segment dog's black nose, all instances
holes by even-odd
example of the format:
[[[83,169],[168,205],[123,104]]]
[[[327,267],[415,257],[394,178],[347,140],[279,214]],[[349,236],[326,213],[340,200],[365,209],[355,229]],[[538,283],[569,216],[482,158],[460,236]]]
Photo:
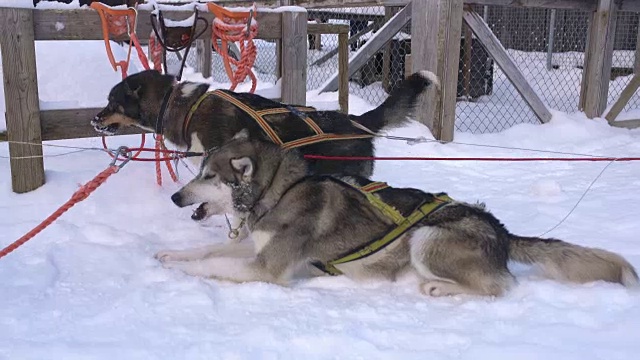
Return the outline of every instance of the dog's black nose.
[[[181,192],[176,192],[171,196],[171,200],[175,203],[174,204],[180,207],[182,206],[182,197],[180,193]]]

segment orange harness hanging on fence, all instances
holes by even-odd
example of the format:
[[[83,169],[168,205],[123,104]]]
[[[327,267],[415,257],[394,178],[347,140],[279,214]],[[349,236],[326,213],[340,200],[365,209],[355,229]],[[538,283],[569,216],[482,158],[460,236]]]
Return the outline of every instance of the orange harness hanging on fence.
[[[96,10],[100,16],[102,25],[102,31],[108,58],[115,72],[120,68],[122,79],[126,79],[130,61],[132,48],[135,47],[139,58],[142,65],[146,70],[150,70],[149,61],[141,46],[136,33],[137,19],[137,10],[132,7],[125,9],[115,9],[98,2],[94,2],[89,6]],[[115,36],[123,36],[126,34],[130,39],[126,60],[116,61],[110,45],[110,37],[111,33]],[[161,60],[157,49],[160,45],[152,32],[149,45],[154,64],[154,70],[162,71]],[[161,150],[166,149],[164,143],[162,134],[155,134],[155,138],[156,158],[159,159]],[[162,177],[160,165],[160,161],[156,161],[156,180],[158,185],[162,185]],[[170,162],[165,161],[169,174],[174,182],[179,181]],[[145,139],[145,134],[142,134],[140,149],[144,147]],[[103,135],[102,142],[104,147],[107,148],[105,137]],[[137,152],[132,158],[136,158],[141,152]],[[151,40],[154,40],[153,45]]]
[[[132,7],[124,9],[115,9],[98,2],[94,2],[89,6],[97,11],[101,19],[102,31],[108,58],[115,72],[119,67],[123,78],[127,76],[128,67],[129,67],[132,48],[135,47],[140,60],[145,69],[150,69],[148,59],[143,51],[136,33],[137,21],[137,10]],[[110,45],[110,34],[119,37],[126,35],[130,38],[126,60],[116,61]],[[159,71],[162,69],[154,63],[154,68]]]
[[[257,54],[256,46],[253,41],[258,32],[258,25],[255,19],[256,15],[256,7],[254,3],[252,10],[246,11],[232,11],[208,1],[207,6],[209,11],[215,15],[212,25],[212,44],[215,50],[223,59],[226,72],[232,83],[230,90],[234,90],[248,75],[252,81],[251,94],[255,91],[257,83],[257,79],[251,68],[253,67]],[[228,42],[239,42],[240,46],[240,59],[236,60],[231,57],[228,52]],[[234,72],[232,65],[236,68]]]

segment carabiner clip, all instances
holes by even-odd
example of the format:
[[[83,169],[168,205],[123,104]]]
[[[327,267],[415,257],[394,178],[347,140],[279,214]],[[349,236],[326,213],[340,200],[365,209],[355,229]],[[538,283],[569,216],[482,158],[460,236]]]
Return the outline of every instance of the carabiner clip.
[[[246,29],[245,37],[247,37],[247,39],[250,35],[250,28],[251,26],[254,13],[254,9],[250,9]]]
[[[132,159],[132,153],[130,149],[125,146],[121,146],[117,149],[116,154],[113,154],[113,159],[110,165],[111,166],[117,166],[118,170],[120,169],[127,163]],[[117,161],[121,160],[118,158],[122,155],[124,158],[119,165],[116,165]]]

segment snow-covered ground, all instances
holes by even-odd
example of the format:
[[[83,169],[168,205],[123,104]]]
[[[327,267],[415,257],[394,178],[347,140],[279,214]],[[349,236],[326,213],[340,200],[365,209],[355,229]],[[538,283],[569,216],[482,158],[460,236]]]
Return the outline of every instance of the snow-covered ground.
[[[405,278],[394,284],[382,282],[360,284],[341,277],[299,281],[289,288],[260,283],[235,284],[192,277],[163,268],[152,256],[160,249],[183,248],[224,241],[227,231],[223,218],[216,217],[203,226],[190,221],[190,210],[176,208],[168,198],[181,185],[165,181],[164,187],[157,187],[152,164],[130,163],[89,197],[25,245],[0,261],[0,359],[483,359],[595,359],[618,360],[636,359],[640,351],[640,293],[610,284],[564,285],[541,279],[530,268],[513,266],[521,284],[501,299],[466,297],[435,299],[420,295],[415,278]],[[457,200],[483,201],[515,233],[538,236],[556,225],[571,209],[606,163],[515,163],[379,161],[374,177],[395,186],[411,186],[430,191],[446,191]],[[411,144],[383,139],[376,141],[378,156],[553,156],[508,148],[526,148],[614,156],[640,156],[640,131],[611,128],[602,120],[589,120],[580,114],[554,113],[554,119],[547,125],[520,124],[500,133],[479,135],[456,132],[456,144]],[[640,269],[640,227],[637,216],[640,205],[640,164],[627,162],[612,164],[564,223],[547,235],[583,245],[600,247],[620,253]],[[91,179],[111,162],[103,152],[90,151],[68,154],[72,149],[44,147],[47,184],[35,191],[19,195],[11,192],[7,143],[0,143],[0,248],[19,238],[64,203],[80,184]],[[38,43],[39,89],[43,108],[103,105],[109,88],[120,79],[107,62],[100,42]],[[432,138],[425,127],[414,122],[390,134]],[[309,95],[309,104],[337,108],[337,94]],[[100,148],[99,138],[53,142],[48,144]],[[352,93],[349,111],[360,114],[372,106]],[[139,144],[136,136],[109,138],[110,147]],[[193,175],[181,166],[181,184]],[[507,149],[472,146],[461,143],[501,146]],[[272,84],[261,83],[261,91],[269,92]],[[198,79],[198,74],[188,73],[187,78]]]

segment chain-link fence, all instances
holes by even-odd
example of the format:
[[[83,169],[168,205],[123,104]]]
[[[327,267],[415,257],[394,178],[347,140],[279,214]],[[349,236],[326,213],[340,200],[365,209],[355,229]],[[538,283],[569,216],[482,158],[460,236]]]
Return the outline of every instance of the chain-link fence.
[[[578,106],[582,69],[588,24],[588,13],[580,11],[485,6],[475,8],[483,17],[533,88],[551,108],[569,112],[576,111]],[[500,131],[519,123],[540,123],[537,118],[502,71],[487,55],[483,47],[463,24],[463,49],[465,39],[469,37],[473,38],[470,48],[471,75],[473,79],[477,64],[487,64],[482,74],[476,75],[483,78],[484,83],[490,82],[486,93],[475,96],[460,98],[457,107],[456,130],[478,133]],[[549,53],[550,45],[554,50]]]
[[[257,50],[257,55],[254,67],[255,74],[260,82],[275,83],[277,80],[277,53],[275,41],[258,40],[254,40]],[[213,82],[220,83],[231,83],[225,71],[222,57],[213,51],[211,67],[211,77]],[[176,73],[182,62],[182,57],[184,50],[179,55],[175,53],[167,53],[167,65],[171,73]],[[194,43],[187,57],[186,65],[194,69],[198,69],[198,54]],[[228,53],[232,58],[239,59],[241,53],[235,44],[230,44],[228,48]]]
[[[574,112],[578,110],[582,73],[590,13],[578,10],[560,10],[491,6],[474,6],[474,10],[482,16],[535,90],[549,107],[566,112]],[[502,71],[467,27],[463,24],[460,50],[459,77],[457,86],[456,131],[479,133],[500,131],[519,123],[540,123],[537,118]],[[377,107],[404,77],[406,55],[411,52],[410,22],[358,70],[350,79],[350,93]],[[401,8],[395,7],[367,7],[308,9],[309,21],[334,24],[348,24],[350,29],[349,52],[350,57],[375,34],[377,30]],[[634,68],[636,43],[638,38],[638,13],[620,12],[618,17],[609,100],[613,102],[630,80]],[[308,36],[308,90],[317,89],[338,71],[338,36],[330,34]],[[277,59],[275,42],[256,40],[258,55],[255,65],[256,74],[261,81],[274,83],[277,79]],[[228,83],[220,56],[213,54],[212,77],[215,82]],[[640,108],[640,95],[636,94],[626,108]],[[196,63],[196,51],[191,51],[187,63],[193,67]]]

